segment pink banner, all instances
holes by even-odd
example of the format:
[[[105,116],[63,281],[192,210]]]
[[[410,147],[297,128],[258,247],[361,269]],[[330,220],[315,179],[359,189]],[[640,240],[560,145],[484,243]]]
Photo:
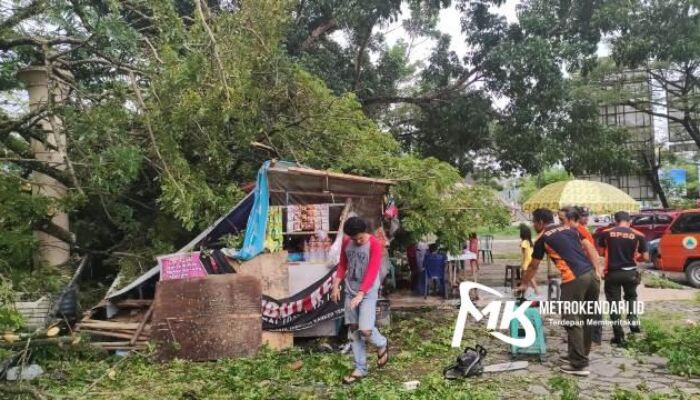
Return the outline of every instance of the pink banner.
[[[165,280],[186,279],[198,277],[203,277],[207,275],[206,271],[199,258],[200,256],[200,252],[192,252],[190,253],[179,253],[160,256],[157,258],[160,268],[160,280]]]

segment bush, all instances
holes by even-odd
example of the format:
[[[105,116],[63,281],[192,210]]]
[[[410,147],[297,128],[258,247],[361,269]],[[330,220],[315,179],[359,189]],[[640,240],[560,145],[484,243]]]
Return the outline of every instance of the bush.
[[[21,327],[23,323],[23,318],[14,308],[15,295],[10,281],[5,279],[0,274],[0,332],[5,331],[13,331]]]
[[[672,281],[665,277],[654,274],[646,274],[644,277],[644,286],[648,288],[673,289],[684,289],[684,286]]]
[[[644,353],[657,353],[668,358],[667,368],[673,373],[677,375],[687,376],[700,375],[700,325],[696,324],[690,324],[681,326],[677,326],[671,329],[665,328],[658,322],[654,321],[643,321],[644,330],[645,334],[643,338],[631,341],[630,344],[631,348]]]

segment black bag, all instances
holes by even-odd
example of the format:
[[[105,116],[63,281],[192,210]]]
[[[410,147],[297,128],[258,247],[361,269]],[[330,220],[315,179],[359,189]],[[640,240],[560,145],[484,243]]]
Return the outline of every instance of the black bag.
[[[457,357],[456,363],[444,369],[443,374],[446,379],[456,379],[462,377],[480,376],[483,372],[484,368],[482,362],[487,353],[486,349],[480,345],[476,345],[475,348],[467,347],[462,354]]]

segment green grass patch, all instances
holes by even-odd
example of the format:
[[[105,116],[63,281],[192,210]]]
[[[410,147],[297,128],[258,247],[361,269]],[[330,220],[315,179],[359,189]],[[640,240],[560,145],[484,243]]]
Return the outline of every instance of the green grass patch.
[[[700,376],[700,324],[678,323],[674,325],[667,324],[666,321],[650,320],[647,315],[642,321],[643,337],[632,339],[630,343],[630,349],[649,354],[658,354],[668,358],[667,369],[674,374],[682,376]]]
[[[379,372],[373,367],[376,359],[374,353],[369,353],[370,375],[359,383],[348,387],[341,383],[342,378],[353,370],[351,355],[313,351],[309,348],[297,347],[279,353],[264,348],[255,357],[206,362],[173,361],[168,363],[158,363],[152,360],[151,353],[135,354],[124,360],[98,352],[76,352],[72,349],[54,349],[36,354],[36,361],[48,372],[31,384],[37,389],[54,397],[67,398],[113,399],[373,399],[379,400],[432,398],[450,400],[454,399],[493,400],[503,398],[503,393],[524,390],[525,381],[516,376],[500,375],[449,381],[442,378],[442,369],[452,363],[461,351],[450,347],[457,310],[422,309],[414,311],[397,311],[392,314],[392,326],[381,331],[389,337],[391,348],[391,362]],[[487,364],[505,361],[506,353],[499,354],[500,345],[478,325],[467,326],[464,335],[464,345],[482,343],[494,352],[487,355]],[[403,382],[417,380],[421,383],[415,391],[404,390]],[[95,382],[94,387],[86,394],[85,389]],[[301,368],[290,367],[300,361]]]
[[[626,389],[616,388],[611,395],[611,400],[666,400],[674,398],[686,398],[681,395],[672,397],[667,395],[656,393],[645,393],[649,390],[635,391],[628,390]]]
[[[477,235],[481,236],[486,235],[491,235],[498,238],[515,238],[519,237],[519,226],[506,226],[508,227],[496,228],[483,227],[476,230]]]
[[[578,400],[580,396],[580,391],[578,385],[576,381],[570,378],[562,376],[555,376],[550,378],[548,382],[550,386],[554,392],[559,394],[559,400]]]
[[[648,273],[644,275],[643,280],[645,287],[649,288],[670,289],[684,289],[684,286],[668,279],[668,278],[654,274],[650,274]]]

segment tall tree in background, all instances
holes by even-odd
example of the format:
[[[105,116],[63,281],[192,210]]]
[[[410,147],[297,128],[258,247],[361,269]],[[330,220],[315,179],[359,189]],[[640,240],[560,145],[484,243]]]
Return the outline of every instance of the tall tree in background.
[[[599,9],[598,16],[602,30],[611,34],[610,44],[614,61],[621,67],[641,69],[650,75],[667,95],[649,98],[624,98],[625,103],[647,114],[667,119],[672,129],[677,130],[678,139],[691,140],[700,148],[700,0],[670,0],[662,1],[620,0],[607,2],[605,6]]]
[[[332,1],[312,0],[298,3],[296,24],[288,36],[288,50],[337,92],[354,92],[363,104],[365,112],[396,136],[405,151],[438,158],[451,163],[465,173],[473,171],[479,159],[504,170],[519,169],[536,172],[560,161],[573,172],[598,168],[602,165],[623,165],[627,155],[613,152],[593,155],[585,152],[572,152],[570,147],[586,144],[580,137],[583,129],[593,141],[620,145],[624,139],[623,132],[603,127],[599,122],[595,101],[562,73],[563,65],[574,69],[591,67],[600,31],[577,26],[579,21],[589,21],[595,9],[588,2],[528,1],[519,7],[520,23],[510,24],[494,8],[504,1],[437,1],[417,0],[384,2],[362,1],[363,9],[351,7],[357,2],[343,2],[346,7]],[[469,51],[463,58],[450,49],[451,38],[435,29],[439,10],[454,6],[462,16],[462,28]],[[391,46],[386,45],[384,33],[399,16],[402,4],[410,12],[402,24],[409,37]],[[410,56],[414,43],[432,40],[435,44],[431,56],[417,65],[411,64]]]
[[[0,274],[6,277],[27,269],[27,256],[32,250],[31,230],[56,207],[71,216],[70,247],[74,254],[91,254],[113,269],[133,274],[151,266],[154,255],[170,252],[188,240],[194,230],[207,226],[244,195],[239,186],[252,180],[261,162],[270,158],[288,159],[318,168],[327,168],[399,179],[396,194],[404,209],[402,223],[417,235],[434,231],[455,247],[471,226],[507,223],[507,214],[487,189],[456,187],[462,176],[449,164],[402,154],[398,143],[368,118],[353,93],[333,93],[283,47],[295,14],[294,4],[273,0],[224,3],[152,1],[98,2],[77,0],[66,3],[38,1],[9,11],[1,19],[0,60],[3,89],[22,89],[16,73],[27,66],[40,65],[49,71],[49,81],[69,87],[66,99],[36,113],[20,113],[21,104],[12,104],[1,113],[0,150],[3,154],[0,182],[3,188],[0,209],[9,213],[0,219],[1,228],[14,233],[0,239],[0,255],[4,260]],[[46,132],[38,125],[39,116],[61,117],[66,138],[66,164],[70,161],[72,169],[59,170],[28,152],[31,139],[47,144]],[[68,190],[63,200],[22,202],[29,196],[20,191],[22,183],[36,184],[35,171],[60,178]],[[42,285],[49,273],[33,273],[34,283]]]

